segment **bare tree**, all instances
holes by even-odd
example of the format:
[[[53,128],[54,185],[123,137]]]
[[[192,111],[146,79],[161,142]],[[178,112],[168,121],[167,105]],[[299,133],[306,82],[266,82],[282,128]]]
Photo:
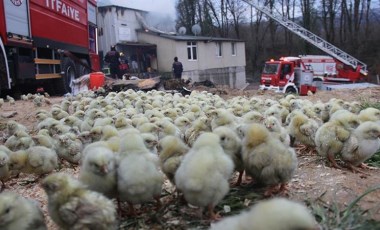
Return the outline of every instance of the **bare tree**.
[[[336,14],[338,6],[338,1],[336,0],[322,0],[322,5],[321,9],[323,26],[325,32],[326,38],[326,40],[330,42],[330,43],[334,43],[335,39],[335,24]]]
[[[231,22],[232,26],[237,38],[240,38],[240,27],[243,22],[244,18],[244,14],[246,14],[247,8],[246,8],[244,3],[240,0],[226,0],[227,6],[227,10],[232,19]]]

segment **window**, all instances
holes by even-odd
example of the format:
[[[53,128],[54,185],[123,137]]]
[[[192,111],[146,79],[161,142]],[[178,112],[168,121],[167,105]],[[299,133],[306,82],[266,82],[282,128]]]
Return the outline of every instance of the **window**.
[[[231,44],[231,52],[232,56],[236,56],[236,44],[237,43],[233,42]]]
[[[187,48],[188,60],[197,60],[197,43],[195,42],[187,42]]]
[[[222,55],[222,43],[221,42],[217,42],[216,45],[216,55],[219,57],[223,56]]]

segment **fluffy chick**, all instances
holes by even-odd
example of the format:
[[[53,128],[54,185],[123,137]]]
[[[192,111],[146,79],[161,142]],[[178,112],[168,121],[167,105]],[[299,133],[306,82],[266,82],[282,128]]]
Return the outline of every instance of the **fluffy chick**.
[[[241,151],[242,147],[241,142],[241,140],[237,134],[233,130],[229,128],[224,126],[221,126],[212,131],[219,136],[221,145],[224,150],[225,153],[230,156],[234,163],[234,166],[235,170],[239,172],[239,173],[238,179],[235,185],[240,185],[240,184],[242,180],[242,176],[244,171],[244,165],[242,160]]]
[[[97,230],[117,229],[116,209],[113,202],[99,193],[85,189],[85,186],[77,180],[63,173],[58,173],[47,176],[43,181],[41,185],[48,197],[48,212],[53,221],[62,229],[74,229],[78,230],[83,229],[99,229]]]
[[[58,137],[58,141],[56,147],[57,154],[59,157],[64,159],[69,162],[74,164],[78,164],[81,159],[82,155],[83,144],[82,143],[79,139],[74,139],[74,140],[69,136],[71,135],[61,135],[59,136]]]
[[[7,152],[3,151],[0,148],[0,179],[2,183],[1,192],[5,187],[5,181],[9,178],[10,174],[9,169],[9,157]]]
[[[280,192],[284,191],[286,184],[293,176],[298,164],[296,155],[293,149],[287,146],[270,134],[266,127],[260,124],[252,124],[247,128],[243,142],[243,146],[242,155],[246,173],[254,178],[257,183],[270,186],[269,190],[265,191],[265,195],[268,196],[276,189],[278,185],[281,185]]]
[[[36,230],[43,230],[47,229],[44,221],[44,217],[41,209],[37,206],[36,202],[25,198],[13,192],[5,192],[0,194],[0,229],[7,230],[27,230],[31,229]]]
[[[261,201],[255,205],[248,211],[243,212],[238,215],[228,217],[215,224],[212,224],[210,230],[228,230],[232,229],[239,230],[248,230],[252,229],[259,230],[278,230],[311,229],[319,229],[313,216],[307,208],[306,206],[300,203],[288,200],[284,198],[274,198],[269,200]]]
[[[36,145],[39,145],[44,146],[51,149],[55,149],[56,144],[56,140],[48,135],[41,134],[37,134],[37,135],[32,136],[32,138]]]
[[[277,118],[273,116],[270,116],[265,119],[264,124],[269,131],[275,136],[283,143],[287,146],[290,146],[290,136],[285,128],[281,126],[281,125]]]
[[[375,108],[370,107],[363,110],[361,110],[358,116],[361,122],[370,121],[374,121],[380,123],[380,110]]]
[[[87,185],[87,188],[94,191],[99,192],[110,198],[115,198],[117,194],[116,185],[116,171],[115,156],[113,152],[108,148],[99,146],[99,147],[89,149],[85,157],[81,166],[79,177],[80,181]]]
[[[27,173],[35,174],[39,176],[49,173],[56,169],[58,165],[58,158],[56,152],[43,146],[33,146],[26,150],[21,150],[14,152],[10,154],[9,165],[10,170],[15,170],[20,172]]]
[[[342,151],[342,160],[345,161],[349,168],[354,171],[359,171],[353,166],[359,166],[365,161],[371,157],[376,151],[380,149],[380,124],[371,121],[367,121],[359,125],[352,133],[349,138],[344,144]]]
[[[174,176],[185,154],[189,151],[189,147],[179,138],[175,136],[167,136],[160,140],[158,145],[159,147],[159,157],[161,168],[164,173],[173,185],[174,183]]]
[[[7,122],[7,131],[8,137],[13,135],[18,131],[22,131],[27,132],[27,128],[23,125],[18,123],[15,121],[12,120]]]
[[[288,127],[288,131],[291,138],[291,146],[295,145],[294,144],[294,141],[297,141],[304,145],[308,147],[314,147],[315,145],[315,136],[317,131],[319,127],[318,123],[313,119],[307,117],[306,115],[298,113],[292,118]]]
[[[207,206],[211,219],[217,219],[218,215],[214,211],[215,206],[222,200],[229,190],[229,185],[228,180],[232,173],[234,168],[234,164],[230,157],[225,153],[220,143],[220,138],[218,135],[207,132],[199,136],[191,149],[185,156],[181,164],[175,174],[175,183],[178,189],[182,191],[187,202],[191,204],[202,208]]]
[[[145,145],[151,153],[155,154],[159,153],[157,151],[158,138],[157,135],[150,133],[141,133],[141,135],[144,141]]]
[[[161,206],[160,198],[163,181],[163,176],[158,169],[158,156],[149,152],[144,143],[143,139],[140,134],[133,132],[129,132],[123,136],[122,140],[120,143],[120,154],[122,158],[117,171],[118,176],[117,183],[118,192],[120,201],[127,201],[130,207],[130,214],[136,215],[133,205],[149,201],[154,198],[157,202],[157,207]]]
[[[236,130],[237,125],[236,123],[234,114],[229,111],[225,109],[218,109],[215,111],[215,115],[214,117],[211,121],[211,129],[213,130],[218,127],[221,126],[227,126],[234,130],[235,128]]]
[[[204,132],[208,132],[211,131],[210,121],[207,117],[203,116],[201,116],[193,122],[190,128],[186,130],[185,135],[185,142],[190,146],[194,145],[193,144],[199,136],[201,134]]]
[[[335,114],[334,118],[324,124],[318,129],[316,133],[315,138],[316,149],[319,155],[326,157],[332,163],[333,167],[338,168],[342,168],[336,164],[335,157],[341,153],[344,144],[349,138],[352,131],[359,126],[360,123],[357,115],[345,110],[347,112],[342,112],[338,114]]]

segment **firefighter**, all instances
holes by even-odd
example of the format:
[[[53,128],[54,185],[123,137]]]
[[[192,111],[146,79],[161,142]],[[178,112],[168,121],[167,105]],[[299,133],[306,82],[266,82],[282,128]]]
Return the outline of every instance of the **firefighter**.
[[[115,46],[111,46],[111,50],[106,54],[104,59],[105,61],[105,62],[109,63],[111,77],[117,79],[119,78],[120,72],[120,53],[117,51]]]
[[[181,79],[183,70],[183,66],[181,62],[179,62],[177,57],[174,57],[174,61],[172,65],[172,69],[174,74],[175,79]]]

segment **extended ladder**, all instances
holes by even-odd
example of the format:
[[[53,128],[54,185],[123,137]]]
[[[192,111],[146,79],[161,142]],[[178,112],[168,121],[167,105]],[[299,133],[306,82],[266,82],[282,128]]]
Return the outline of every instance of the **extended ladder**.
[[[349,65],[356,69],[358,66],[362,66],[360,71],[362,75],[367,75],[367,65],[350,55],[318,36],[309,31],[292,21],[284,17],[280,14],[275,14],[271,12],[271,9],[265,6],[261,6],[252,0],[242,0],[245,2],[275,20],[289,30],[323,51],[337,59],[347,65]]]

